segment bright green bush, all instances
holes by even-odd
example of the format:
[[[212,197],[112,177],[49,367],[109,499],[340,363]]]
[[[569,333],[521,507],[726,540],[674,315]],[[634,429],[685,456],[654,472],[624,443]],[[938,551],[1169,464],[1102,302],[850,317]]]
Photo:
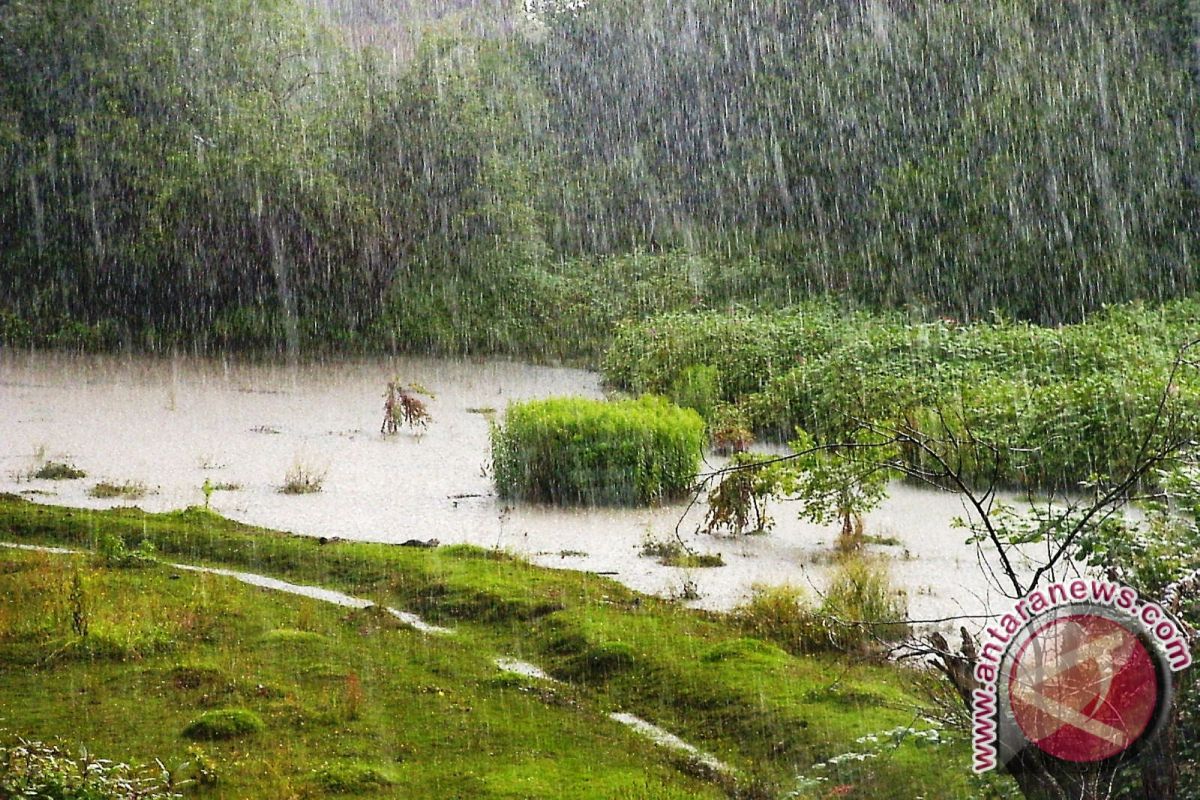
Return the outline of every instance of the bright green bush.
[[[607,402],[578,398],[557,398],[509,405],[503,426],[492,427],[492,451],[496,486],[502,497],[570,505],[634,505],[658,502],[682,496],[691,488],[703,446],[704,423],[696,412],[670,404],[662,398],[648,396],[637,400]]]
[[[260,717],[253,712],[245,709],[221,709],[204,713],[185,727],[183,735],[190,739],[212,741],[231,739],[255,733],[263,729],[264,725]]]

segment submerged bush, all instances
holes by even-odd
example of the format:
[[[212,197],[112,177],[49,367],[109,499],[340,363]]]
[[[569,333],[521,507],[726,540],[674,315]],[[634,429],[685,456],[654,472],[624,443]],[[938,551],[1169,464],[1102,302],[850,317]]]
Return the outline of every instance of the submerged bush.
[[[183,735],[189,739],[211,741],[231,739],[255,733],[263,729],[264,725],[260,717],[253,712],[245,709],[223,709],[204,713],[184,728]]]
[[[679,497],[691,488],[703,447],[704,421],[692,410],[682,409],[658,397],[644,397],[638,400],[607,402],[576,398],[557,398],[509,405],[504,425],[492,427],[492,449],[496,485],[501,497],[562,504],[603,505],[627,505],[652,503]]]
[[[33,473],[32,477],[45,480],[74,480],[86,477],[86,473],[70,463],[47,461]]]

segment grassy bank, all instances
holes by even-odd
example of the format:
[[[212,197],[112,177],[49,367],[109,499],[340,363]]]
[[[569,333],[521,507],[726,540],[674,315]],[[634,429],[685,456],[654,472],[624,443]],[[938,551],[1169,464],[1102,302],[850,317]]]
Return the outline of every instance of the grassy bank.
[[[503,555],[462,546],[425,550],[346,542],[327,544],[240,525],[199,510],[152,516],[135,509],[94,512],[35,505],[11,496],[0,499],[0,539],[88,547],[116,535],[131,549],[148,539],[162,558],[225,565],[333,588],[420,613],[457,631],[435,639],[387,624],[376,616],[243,587],[226,579],[173,573],[169,568],[109,569],[94,560],[0,552],[4,616],[0,631],[4,721],[8,733],[59,738],[121,760],[187,760],[186,726],[208,709],[241,708],[258,715],[266,729],[222,743],[201,744],[227,776],[216,788],[218,796],[279,797],[321,794],[322,783],[345,773],[383,777],[382,783],[362,778],[358,795],[419,797],[574,797],[779,796],[808,784],[801,797],[825,797],[831,787],[846,786],[844,797],[884,798],[987,796],[970,778],[965,742],[934,744],[905,730],[926,728],[909,675],[892,667],[825,655],[797,657],[747,637],[731,621],[637,594],[603,578],[538,568]],[[716,778],[634,738],[603,716],[617,710],[638,714],[716,755],[737,770],[735,779]],[[498,673],[492,655],[516,656],[539,664],[565,683],[557,686]],[[78,566],[91,622],[87,638],[72,630],[70,586]],[[861,737],[899,730],[876,744],[857,743]]]

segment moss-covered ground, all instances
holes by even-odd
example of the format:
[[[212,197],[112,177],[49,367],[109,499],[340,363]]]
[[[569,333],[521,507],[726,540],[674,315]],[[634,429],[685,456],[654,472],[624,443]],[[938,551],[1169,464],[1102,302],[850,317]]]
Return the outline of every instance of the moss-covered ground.
[[[970,776],[967,744],[961,738],[905,735],[904,729],[928,730],[911,674],[893,665],[834,655],[794,656],[746,636],[730,620],[639,594],[598,576],[539,568],[504,554],[461,546],[425,549],[317,540],[248,527],[200,509],[158,515],[131,508],[100,512],[40,505],[5,495],[0,498],[0,540],[95,549],[102,537],[118,536],[130,550],[150,540],[160,559],[235,568],[326,587],[420,614],[455,631],[441,636],[416,632],[378,609],[353,610],[243,584],[228,578],[173,569],[166,563],[140,568],[112,568],[96,557],[0,549],[0,736],[51,739],[114,759],[164,763],[185,778],[198,778],[197,760],[216,773],[216,784],[184,789],[198,797],[276,798],[353,794],[366,797],[443,798],[625,798],[744,797],[959,798],[996,796],[1000,789]],[[616,710],[640,715],[732,765],[733,776],[714,774],[672,751],[655,746],[607,716]],[[522,677],[496,668],[497,655],[538,663],[561,683]]]

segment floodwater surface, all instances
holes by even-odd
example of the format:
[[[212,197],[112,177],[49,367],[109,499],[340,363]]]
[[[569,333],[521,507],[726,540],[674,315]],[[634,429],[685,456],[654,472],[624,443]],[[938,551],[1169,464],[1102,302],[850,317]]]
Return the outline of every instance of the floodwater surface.
[[[698,533],[704,502],[643,509],[568,509],[507,503],[495,497],[490,477],[489,424],[512,401],[560,395],[604,396],[596,373],[502,361],[401,358],[285,365],[216,359],[65,355],[6,351],[0,354],[0,488],[40,501],[98,508],[132,504],[157,512],[205,503],[204,485],[236,487],[211,492],[213,510],[243,522],[309,535],[387,542],[431,539],[507,549],[542,565],[604,573],[636,589],[666,596],[699,596],[691,604],[723,611],[743,601],[756,585],[795,584],[816,596],[825,583],[837,530],[800,521],[786,502],[770,506],[775,525],[768,534],[733,538]],[[894,581],[908,593],[910,615],[918,619],[1003,610],[1006,601],[984,576],[975,547],[964,544],[966,532],[951,523],[966,512],[957,495],[894,483],[883,507],[867,516],[867,533],[897,539],[899,544],[870,546],[888,559]],[[428,388],[429,428],[382,436],[383,392],[392,378]],[[663,566],[639,553],[647,539],[669,540],[677,529],[688,547],[723,556],[725,567],[688,569]],[[62,481],[32,479],[28,475],[45,460],[66,461],[87,472],[86,479]],[[321,492],[292,496],[278,491],[289,471],[298,467],[323,478]],[[136,500],[93,498],[88,492],[100,482],[144,484],[148,494]],[[717,468],[721,460],[709,459],[705,469]]]

